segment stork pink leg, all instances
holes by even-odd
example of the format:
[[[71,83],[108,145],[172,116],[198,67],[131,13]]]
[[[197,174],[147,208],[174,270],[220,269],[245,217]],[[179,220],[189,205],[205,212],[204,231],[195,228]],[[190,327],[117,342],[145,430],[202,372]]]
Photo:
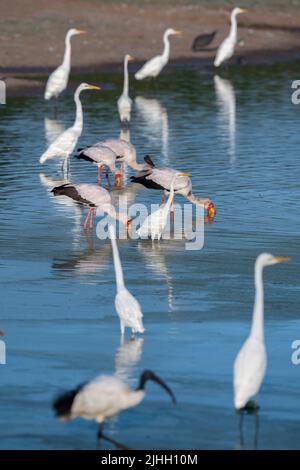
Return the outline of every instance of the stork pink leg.
[[[93,228],[93,222],[94,212],[94,208],[91,208],[91,212],[90,223],[90,230],[94,229]]]
[[[84,230],[86,230],[89,217],[91,212],[91,207],[88,212],[83,226]]]
[[[172,201],[171,208],[171,212],[174,213],[174,206],[175,200],[175,196],[173,196]]]

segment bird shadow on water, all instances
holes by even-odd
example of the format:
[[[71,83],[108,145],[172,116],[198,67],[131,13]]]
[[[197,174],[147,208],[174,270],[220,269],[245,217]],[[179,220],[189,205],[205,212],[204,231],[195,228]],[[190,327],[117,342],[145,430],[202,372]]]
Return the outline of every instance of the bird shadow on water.
[[[243,411],[238,414],[238,437],[237,442],[235,446],[235,450],[244,450],[248,449],[259,450],[259,441],[260,419],[258,410],[251,412]],[[253,433],[253,437],[249,438],[249,445],[245,438],[245,426],[250,433],[249,424],[246,427],[246,422],[249,423],[250,419],[254,424],[254,428],[252,431]]]

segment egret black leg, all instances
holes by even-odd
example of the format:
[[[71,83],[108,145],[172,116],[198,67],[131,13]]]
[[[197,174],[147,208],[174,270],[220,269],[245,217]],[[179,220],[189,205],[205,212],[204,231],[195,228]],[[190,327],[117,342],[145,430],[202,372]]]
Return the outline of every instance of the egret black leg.
[[[128,450],[130,449],[117,441],[103,434],[103,425],[101,424],[99,424],[97,434],[97,441],[98,447],[102,439],[105,440],[111,443],[117,448],[121,450]]]

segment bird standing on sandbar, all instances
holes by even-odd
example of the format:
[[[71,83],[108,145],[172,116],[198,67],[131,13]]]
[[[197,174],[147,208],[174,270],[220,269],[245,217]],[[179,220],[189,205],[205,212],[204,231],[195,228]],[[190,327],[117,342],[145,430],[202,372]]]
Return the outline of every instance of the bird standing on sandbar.
[[[73,28],[67,32],[65,39],[65,49],[64,56],[62,64],[51,73],[49,77],[47,82],[44,96],[45,100],[49,100],[53,97],[56,98],[66,89],[68,82],[71,65],[71,40],[72,36],[86,33],[85,31]]]

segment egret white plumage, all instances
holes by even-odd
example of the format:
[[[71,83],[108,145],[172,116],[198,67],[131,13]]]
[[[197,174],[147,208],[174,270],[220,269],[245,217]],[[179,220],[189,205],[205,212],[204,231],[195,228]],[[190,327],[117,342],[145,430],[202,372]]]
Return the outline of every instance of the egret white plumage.
[[[132,389],[117,376],[101,375],[90,381],[79,385],[74,389],[60,395],[54,400],[53,407],[57,417],[64,421],[69,421],[79,417],[88,420],[95,420],[98,424],[98,431],[97,438],[106,440],[120,447],[119,443],[107,436],[103,434],[103,423],[112,417],[127,409],[134,407],[141,403],[145,396],[145,386],[147,382],[151,380],[161,386],[171,397],[174,404],[177,402],[172,391],[165,382],[150,370],[146,370],[141,374],[138,386],[135,390]]]
[[[142,80],[146,78],[154,78],[158,76],[162,70],[167,64],[169,60],[170,52],[170,47],[169,36],[174,35],[181,35],[181,31],[176,30],[172,28],[168,28],[164,33],[163,37],[164,47],[163,53],[152,58],[145,63],[135,74],[136,80]]]
[[[63,184],[63,185],[53,188],[52,193],[56,196],[66,196],[78,203],[85,206],[90,207],[83,226],[85,231],[90,218],[90,231],[93,227],[93,219],[95,211],[95,208],[99,208],[112,217],[121,221],[125,225],[129,225],[131,221],[126,214],[120,213],[122,212],[117,213],[113,205],[112,205],[110,193],[104,188],[93,184],[80,184],[76,185],[72,184]]]
[[[109,233],[112,246],[116,281],[117,293],[115,299],[115,307],[120,319],[120,323],[121,335],[123,336],[125,332],[125,327],[131,328],[133,334],[138,333],[144,333],[145,330],[143,324],[143,316],[139,302],[135,298],[127,289],[125,286],[122,268],[118,249],[116,241],[116,235],[114,227],[110,224],[109,229]]]
[[[132,182],[139,183],[148,188],[164,191],[164,197],[162,204],[164,203],[168,193],[170,192],[171,184],[173,177],[179,172],[171,168],[157,168],[154,164],[149,156],[145,156],[145,161],[149,164],[149,169],[136,176],[130,177]],[[182,195],[191,202],[204,208],[209,218],[214,218],[216,214],[216,210],[213,203],[210,199],[197,197],[192,192],[192,184],[189,176],[184,176],[186,177],[175,178],[174,187],[174,193]]]
[[[108,147],[103,145],[97,145],[93,146],[90,146],[83,149],[79,149],[79,152],[76,156],[76,158],[91,162],[98,166],[98,183],[100,186],[104,166],[106,166],[108,170],[107,175],[108,175],[109,170],[113,173],[117,185],[120,185],[122,176],[121,172],[117,169],[115,165],[116,161],[116,155],[114,151]]]
[[[149,236],[150,234],[152,241],[157,237],[158,241],[160,239],[165,228],[167,224],[168,215],[174,198],[174,186],[176,178],[187,177],[192,176],[187,173],[175,173],[172,179],[170,189],[169,195],[168,199],[164,205],[154,212],[149,215],[143,222],[137,232],[140,237]]]
[[[118,110],[121,122],[130,122],[131,113],[132,105],[132,100],[129,96],[129,82],[128,65],[128,61],[134,60],[133,59],[133,57],[128,54],[126,54],[124,58],[124,77],[123,92],[119,99],[118,100],[117,105],[118,103]]]
[[[255,299],[251,330],[249,336],[240,350],[234,362],[234,376],[233,380],[234,386],[234,406],[238,410],[257,405],[248,402],[251,398],[258,394],[260,388],[265,374],[267,363],[267,357],[264,336],[264,299],[263,276],[263,271],[264,267],[276,264],[276,263],[288,261],[290,258],[282,257],[276,257],[267,253],[262,253],[257,258],[255,264]]]
[[[234,8],[231,13],[231,26],[229,35],[223,40],[218,49],[216,55],[214,62],[214,67],[218,67],[225,61],[229,60],[233,56],[237,39],[237,15],[245,12],[248,10],[239,8]]]
[[[83,124],[83,116],[82,105],[80,99],[80,93],[85,90],[100,90],[100,87],[92,85],[85,83],[81,83],[77,88],[74,95],[74,100],[76,104],[76,116],[74,124],[62,133],[48,148],[43,154],[39,160],[41,164],[50,159],[57,158],[63,158],[63,168],[68,166],[69,157],[75,148],[78,140],[82,132]]]
[[[71,65],[71,39],[73,36],[85,33],[85,31],[73,28],[67,32],[65,39],[65,49],[64,56],[62,64],[51,73],[49,77],[47,82],[44,96],[45,100],[49,100],[53,97],[57,98],[66,88],[68,83],[69,76]]]

